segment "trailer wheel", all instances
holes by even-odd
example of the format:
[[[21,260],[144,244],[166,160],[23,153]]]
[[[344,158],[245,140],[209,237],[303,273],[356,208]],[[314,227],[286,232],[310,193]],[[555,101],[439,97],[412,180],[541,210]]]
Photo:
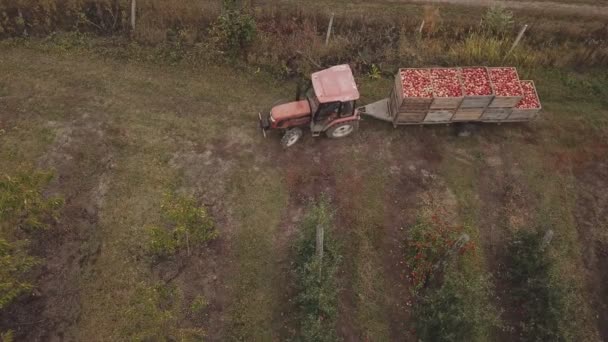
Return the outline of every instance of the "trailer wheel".
[[[357,128],[358,124],[358,122],[354,121],[349,121],[347,122],[341,123],[331,127],[326,131],[326,135],[330,138],[342,138],[347,136],[354,132]]]
[[[296,127],[297,128],[293,128],[286,131],[281,140],[281,145],[285,148],[291,147],[293,145],[300,139],[303,134],[302,130],[300,128]]]

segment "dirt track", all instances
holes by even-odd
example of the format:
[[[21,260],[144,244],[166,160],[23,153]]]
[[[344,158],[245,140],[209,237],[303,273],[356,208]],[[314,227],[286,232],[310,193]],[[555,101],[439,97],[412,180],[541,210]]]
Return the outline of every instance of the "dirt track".
[[[504,1],[482,0],[391,0],[395,2],[428,3],[449,4],[472,6],[484,6],[501,5],[508,8],[522,10],[526,9],[539,10],[557,13],[582,16],[604,16],[608,17],[608,6],[604,5],[578,4],[564,3],[548,1]]]

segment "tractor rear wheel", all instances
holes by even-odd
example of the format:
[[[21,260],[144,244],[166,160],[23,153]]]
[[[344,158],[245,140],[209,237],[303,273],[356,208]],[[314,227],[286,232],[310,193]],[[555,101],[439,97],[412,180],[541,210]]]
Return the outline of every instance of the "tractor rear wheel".
[[[303,134],[302,130],[300,128],[296,127],[297,128],[293,128],[286,131],[281,140],[281,145],[285,148],[287,148],[295,144],[300,139]]]
[[[347,136],[354,132],[358,127],[358,122],[356,121],[350,121],[342,123],[341,123],[331,127],[326,131],[326,135],[330,138],[342,138]]]

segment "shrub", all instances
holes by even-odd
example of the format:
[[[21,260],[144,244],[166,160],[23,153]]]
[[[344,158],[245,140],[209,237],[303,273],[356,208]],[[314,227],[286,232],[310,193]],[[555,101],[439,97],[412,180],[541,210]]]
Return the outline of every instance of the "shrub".
[[[302,223],[299,237],[295,245],[295,275],[297,292],[296,301],[300,310],[299,314],[300,320],[300,336],[303,341],[336,341],[335,327],[336,323],[338,290],[335,276],[341,258],[337,251],[337,247],[331,236],[331,214],[327,199],[323,198],[318,203],[312,204],[307,215]],[[322,260],[316,255],[316,231],[319,224],[324,228],[324,251]]]
[[[237,56],[240,51],[245,56],[254,39],[256,31],[256,25],[255,18],[244,8],[240,8],[229,0],[225,0],[225,4],[226,10],[220,15],[209,31],[209,35],[214,46],[223,52],[233,57]]]
[[[563,300],[563,293],[564,289],[553,281],[550,275],[553,264],[541,247],[542,241],[542,234],[537,232],[519,231],[513,238],[508,247],[507,255],[508,265],[506,275],[511,287],[509,293],[513,302],[518,303],[523,317],[521,321],[521,328],[523,340],[534,341],[561,341],[565,340],[560,330],[561,323],[566,319]]]
[[[448,254],[453,245],[465,229],[461,226],[452,226],[435,214],[430,221],[421,218],[414,226],[410,228],[406,242],[405,255],[406,263],[410,271],[409,278],[415,292],[417,292],[427,285],[430,278],[437,271],[434,267],[440,263]],[[457,252],[463,254],[475,248],[473,242],[468,242]]]
[[[482,19],[483,27],[487,33],[499,35],[499,36],[503,37],[512,30],[514,22],[513,17],[513,13],[501,6],[492,6],[487,10]]]
[[[59,209],[63,206],[63,201],[60,197],[45,198],[42,192],[44,188],[53,177],[52,173],[41,172],[37,171],[27,171],[25,172],[20,172],[15,176],[4,175],[0,180],[0,222],[3,232],[10,234],[14,234],[16,229],[28,232],[47,228],[50,222],[58,219]]]
[[[63,202],[59,197],[47,198],[43,195],[43,190],[52,178],[52,174],[38,171],[19,171],[16,176],[3,175],[0,179],[0,309],[7,305],[18,296],[28,292],[33,286],[25,279],[28,272],[39,260],[29,255],[28,246],[30,237],[39,230],[46,229],[57,220]]]
[[[423,341],[481,341],[488,340],[489,327],[497,326],[498,322],[497,313],[488,300],[491,294],[491,283],[486,277],[480,276],[468,275],[458,270],[454,267],[450,267],[445,276],[444,281],[439,289],[431,291],[420,297],[414,308],[416,334]]]
[[[198,315],[199,314],[207,308],[209,304],[208,300],[202,295],[197,295],[192,302],[190,306],[190,310],[192,314]]]
[[[14,340],[14,334],[12,330],[11,330],[4,332],[0,332],[0,341],[3,342],[13,342]]]
[[[418,338],[424,341],[475,341],[487,339],[490,329],[498,324],[497,314],[489,299],[491,292],[491,283],[484,273],[466,258],[475,252],[475,245],[470,241],[454,248],[465,227],[451,225],[444,220],[438,214],[429,219],[421,219],[410,229],[405,245],[405,259],[410,271],[409,279],[413,287],[414,298],[414,324]],[[463,255],[455,260],[452,255]]]
[[[125,309],[123,310],[122,315],[129,324],[123,326],[120,332],[121,339],[132,341],[153,341],[200,340],[203,332],[199,331],[198,338],[181,339],[186,331],[182,329],[178,328],[180,319],[179,313],[183,299],[183,295],[179,289],[174,286],[161,283],[149,284],[141,282],[134,285],[133,292]]]
[[[149,234],[149,252],[156,257],[166,257],[174,254],[185,247],[189,253],[191,246],[201,245],[216,238],[218,234],[213,221],[204,206],[198,206],[193,197],[167,193],[165,196],[161,209],[163,226],[149,226],[147,230]]]
[[[0,238],[0,309],[6,306],[16,297],[31,290],[33,286],[28,282],[23,280],[25,274],[37,263],[38,260],[28,255],[23,241],[12,243]]]

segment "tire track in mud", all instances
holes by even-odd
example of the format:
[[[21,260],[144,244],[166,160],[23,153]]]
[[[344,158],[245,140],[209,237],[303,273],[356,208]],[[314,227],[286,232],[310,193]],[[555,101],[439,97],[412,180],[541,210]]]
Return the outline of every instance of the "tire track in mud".
[[[580,159],[588,159],[574,163],[574,174],[577,179],[578,195],[576,201],[575,217],[577,224],[578,235],[582,245],[589,246],[582,251],[586,276],[591,299],[594,304],[597,315],[597,326],[601,340],[608,341],[608,208],[608,195],[605,191],[608,187],[608,165],[605,161],[608,154],[608,146],[595,146],[591,152],[583,151],[574,157]]]

